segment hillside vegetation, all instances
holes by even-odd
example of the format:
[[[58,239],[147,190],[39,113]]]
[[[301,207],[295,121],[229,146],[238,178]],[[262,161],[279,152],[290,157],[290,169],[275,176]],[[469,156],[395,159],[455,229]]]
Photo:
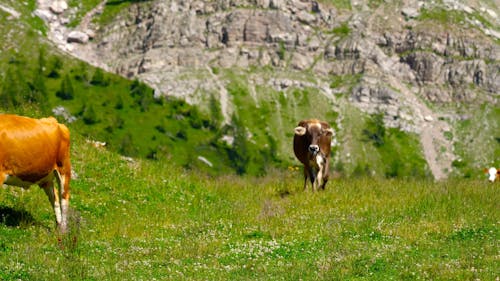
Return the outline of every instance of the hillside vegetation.
[[[377,180],[362,178],[354,180],[331,180],[324,192],[301,191],[303,174],[299,171],[275,172],[263,178],[226,176],[213,178],[198,175],[179,169],[166,161],[137,160],[131,161],[103,149],[95,148],[76,135],[72,147],[73,166],[77,176],[72,182],[71,215],[71,232],[59,242],[54,226],[53,213],[44,192],[35,187],[27,191],[12,187],[0,189],[0,280],[168,280],[360,280],[494,280],[498,278],[499,220],[497,186],[484,181],[466,180],[433,183],[429,181]]]

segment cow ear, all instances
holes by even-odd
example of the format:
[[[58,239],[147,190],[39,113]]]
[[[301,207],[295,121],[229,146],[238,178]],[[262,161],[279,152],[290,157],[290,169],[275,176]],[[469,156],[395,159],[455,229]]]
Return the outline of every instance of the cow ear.
[[[306,131],[306,128],[301,126],[299,126],[294,129],[295,135],[301,136],[305,135]]]
[[[329,128],[325,130],[325,133],[327,136],[332,135],[333,137],[334,133],[334,130],[331,128]]]

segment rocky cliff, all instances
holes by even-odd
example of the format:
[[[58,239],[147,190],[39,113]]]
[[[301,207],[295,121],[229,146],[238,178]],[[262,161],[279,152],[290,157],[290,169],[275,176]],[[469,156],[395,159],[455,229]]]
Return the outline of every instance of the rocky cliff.
[[[134,1],[106,24],[98,23],[98,18],[112,5],[118,5],[118,1],[103,1],[83,17],[77,27],[69,28],[66,23],[77,17],[80,7],[67,7],[62,0],[52,1],[38,1],[37,14],[44,19],[50,27],[49,37],[62,49],[88,62],[124,76],[143,80],[156,89],[156,95],[169,95],[181,97],[192,103],[206,103],[208,93],[217,93],[225,123],[229,123],[232,114],[238,110],[226,88],[228,81],[218,70],[229,69],[246,73],[251,94],[257,98],[256,87],[265,87],[286,93],[288,89],[316,88],[320,94],[332,101],[332,106],[342,109],[344,101],[367,113],[383,113],[385,126],[419,134],[422,151],[435,178],[446,178],[452,170],[451,162],[461,160],[453,145],[459,139],[446,137],[447,132],[457,137],[455,121],[467,118],[459,109],[461,105],[482,104],[497,109],[500,90],[500,41],[498,6],[489,1],[470,1],[466,5],[460,1],[355,1],[347,2],[294,0]],[[344,111],[340,110],[339,128],[348,128],[350,124],[341,124]],[[493,162],[498,155],[493,155],[483,162]],[[339,135],[338,143],[348,142]],[[342,83],[331,83],[340,76]],[[271,73],[261,70],[272,69]]]

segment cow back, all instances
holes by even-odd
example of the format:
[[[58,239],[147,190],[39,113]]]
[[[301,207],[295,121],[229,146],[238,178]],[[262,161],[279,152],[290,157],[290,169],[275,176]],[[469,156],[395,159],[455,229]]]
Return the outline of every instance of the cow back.
[[[65,153],[69,146],[69,131],[64,125],[60,125],[55,118],[34,119],[13,115],[0,115],[0,165],[10,174],[35,178],[39,176],[41,177],[53,171],[62,158],[61,153]],[[61,145],[66,142],[68,145]]]

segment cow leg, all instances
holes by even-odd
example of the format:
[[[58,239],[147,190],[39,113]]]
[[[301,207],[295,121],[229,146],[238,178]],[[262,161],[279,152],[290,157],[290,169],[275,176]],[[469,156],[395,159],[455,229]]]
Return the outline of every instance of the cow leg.
[[[50,202],[55,214],[57,225],[60,226],[62,221],[61,209],[60,207],[58,190],[57,189],[53,184],[53,180],[50,180],[40,185],[44,190]]]
[[[322,182],[321,189],[324,190],[325,190],[326,183],[328,182],[328,178],[326,175],[323,179],[323,184]]]
[[[322,184],[323,177],[322,172],[322,167],[320,166],[317,173],[316,178],[313,184],[313,191],[317,191]]]
[[[312,191],[314,191],[314,183],[316,180],[316,176],[315,169],[312,167],[310,167],[308,171],[308,173],[312,187]]]
[[[308,178],[312,183],[314,178],[310,167],[305,167],[304,165],[304,192],[307,188],[307,186]]]
[[[316,179],[316,174],[313,168],[310,168],[309,172],[311,184],[312,182],[313,184]]]
[[[67,228],[68,213],[69,205],[69,175],[66,174],[62,175],[61,174],[57,169],[54,173],[55,174],[57,183],[59,187],[60,192],[59,197],[60,195],[61,220],[60,227],[62,233],[66,232]]]
[[[320,155],[316,156],[317,171],[316,178],[313,184],[313,191],[317,191],[320,188],[324,189],[324,185],[325,183],[323,181],[325,172],[327,171],[328,165],[325,161],[324,157]]]
[[[323,175],[323,182],[321,186],[321,189],[324,190],[327,182],[328,182],[329,178],[329,162],[327,158],[324,166]]]
[[[304,171],[303,169],[304,175],[304,192],[307,188],[308,172],[307,168],[304,165]]]

